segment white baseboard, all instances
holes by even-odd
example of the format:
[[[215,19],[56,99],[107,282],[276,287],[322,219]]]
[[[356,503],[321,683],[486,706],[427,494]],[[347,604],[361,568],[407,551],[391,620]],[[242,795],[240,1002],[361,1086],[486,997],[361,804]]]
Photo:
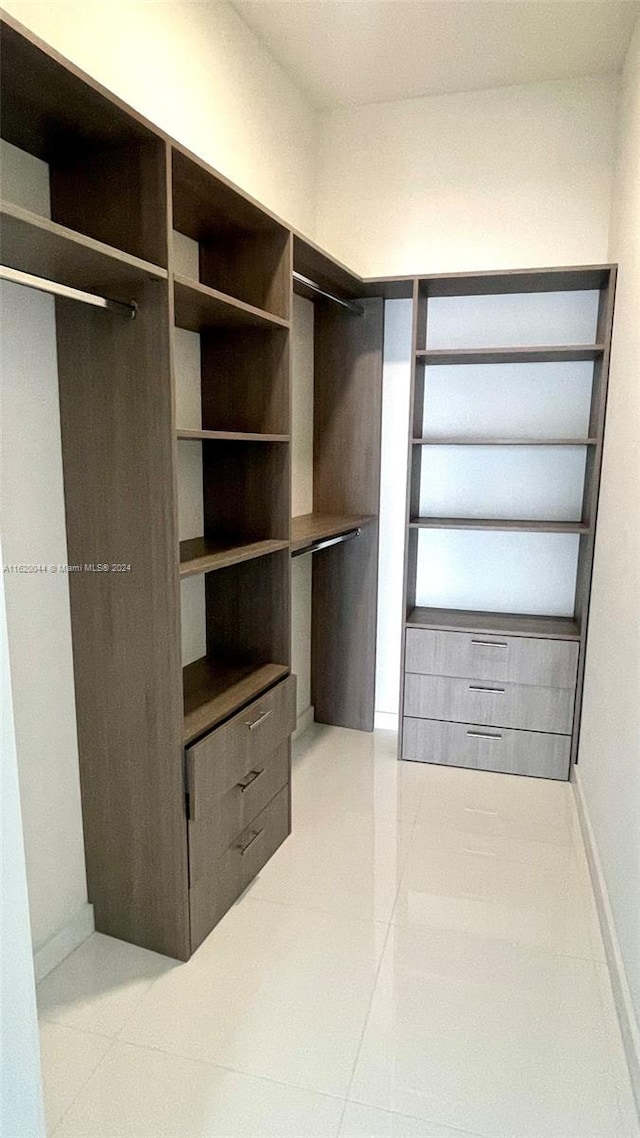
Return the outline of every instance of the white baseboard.
[[[375,729],[380,729],[398,731],[399,717],[397,713],[390,713],[379,711],[375,711],[374,724]]]
[[[607,887],[586,800],[583,792],[579,767],[573,767],[572,782],[580,825],[585,847],[611,979],[612,989],[632,1085],[639,1113],[640,1109],[640,1030],[621,952]]]
[[[314,722],[314,707],[312,705],[297,718],[297,725],[292,736],[292,741],[297,740]]]
[[[38,983],[79,946],[86,939],[95,931],[93,906],[87,902],[82,907],[73,919],[34,953],[34,968],[36,984]]]

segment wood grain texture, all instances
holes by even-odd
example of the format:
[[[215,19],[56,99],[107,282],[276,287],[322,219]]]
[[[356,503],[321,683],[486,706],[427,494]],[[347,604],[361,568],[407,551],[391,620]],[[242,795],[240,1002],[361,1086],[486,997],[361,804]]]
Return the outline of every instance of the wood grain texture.
[[[187,429],[177,429],[177,438],[184,441],[229,441],[252,442],[290,442],[290,436],[286,434],[275,434],[232,431],[199,430]]]
[[[433,528],[509,531],[560,533],[589,533],[589,524],[581,521],[565,521],[530,519],[493,519],[450,517],[436,517],[412,516],[410,523],[411,527],[424,529]]]
[[[421,607],[413,607],[407,615],[407,625],[413,627],[431,628],[449,631],[482,632],[491,634],[567,640],[579,640],[580,632],[577,622],[571,618],[565,618],[456,609]]]
[[[229,538],[232,544],[249,544],[266,541],[275,541],[289,545],[290,490],[289,448],[278,443],[256,446],[252,443],[230,442],[205,442],[203,446],[203,484],[204,534],[206,539],[224,546]]]
[[[497,681],[571,689],[575,687],[578,658],[578,644],[574,641],[505,636],[483,632],[454,632],[408,628],[406,635],[405,669],[410,672],[457,677],[472,677],[480,680]]]
[[[2,263],[14,268],[90,292],[126,302],[136,298],[137,289],[149,279],[166,279],[166,270],[75,232],[11,203],[3,202],[0,208],[0,234]]]
[[[173,433],[168,350],[167,283],[147,283],[140,293],[140,313],[133,321],[82,306],[56,302],[60,399],[68,552],[71,564],[131,565],[130,572],[74,572],[69,575],[81,784],[89,894],[99,931],[184,960],[189,954],[186,841],[181,736],[179,633],[176,591],[172,460]]]
[[[290,298],[291,286],[290,248],[291,235],[285,230],[248,235],[244,231],[221,238],[217,237],[209,243],[200,243],[200,279],[207,284],[288,321],[291,313]]]
[[[466,678],[406,673],[404,713],[410,717],[472,723],[534,731],[570,735],[575,693],[573,688],[554,688]]]
[[[291,519],[291,551],[310,549],[317,541],[347,533],[351,530],[365,526],[376,519],[366,515],[339,516],[310,513],[306,515],[300,515]]]
[[[446,723],[406,717],[404,725],[402,759],[527,776],[565,780],[569,778],[570,740],[568,736],[504,729],[494,729],[471,723]]]
[[[439,275],[427,275],[419,277],[421,293],[430,297],[442,297],[476,295],[592,290],[600,289],[606,285],[610,266],[606,265],[550,267],[549,268],[468,272]]]
[[[288,542],[270,540],[238,545],[232,542],[218,541],[201,537],[180,542],[180,577],[182,578],[213,571],[272,553],[289,547]]]
[[[590,533],[581,538],[579,550],[575,605],[575,614],[581,628],[581,644],[572,748],[572,762],[578,761],[584,677],[588,639],[588,630],[598,511],[606,418],[606,414],[617,274],[616,266],[611,266],[606,285],[601,291],[597,322],[597,336],[603,339],[605,348],[602,358],[594,366],[589,431],[597,436],[597,447],[587,455],[583,503],[583,515],[591,521]]]
[[[178,327],[194,332],[200,332],[206,329],[215,328],[231,329],[240,328],[257,328],[288,327],[288,323],[281,318],[223,292],[181,276],[174,276],[175,300],[175,320]]]
[[[444,350],[420,350],[417,354],[419,361],[426,366],[523,363],[539,363],[594,360],[603,354],[604,347],[602,343],[591,345],[542,346],[490,348],[475,348]]]
[[[413,438],[413,446],[518,446],[553,447],[596,446],[597,438],[542,438],[538,437],[528,438],[496,438],[477,436],[426,436]]]
[[[190,862],[193,874],[190,895],[192,951],[201,943],[286,838],[291,831],[290,793],[288,783],[257,816],[245,830],[235,838],[221,855],[216,855],[215,846],[203,853],[203,843],[199,841],[192,844]]]
[[[383,315],[383,301],[376,299],[362,301],[366,312],[362,317],[329,304],[316,303],[315,314],[314,377],[314,473],[313,514],[360,515],[377,517],[379,509]],[[364,730],[373,730],[374,710],[378,552],[378,525],[375,521],[366,526],[358,538],[319,553],[314,561],[312,591],[312,697],[317,721]]]
[[[285,665],[240,663],[220,657],[212,658],[203,657],[183,668],[184,714],[183,740],[185,744],[189,744],[226,720],[262,693],[287,676],[289,668]]]
[[[163,133],[6,13],[2,13],[0,41],[0,71],[2,82],[2,97],[0,101],[1,135],[3,139],[51,164],[67,154],[84,154],[132,140],[144,141]]]
[[[172,177],[173,223],[175,229],[201,244],[234,234],[248,236],[253,234],[287,232],[287,227],[281,221],[196,155],[174,140],[172,144]]]
[[[242,665],[251,663],[256,667],[263,664],[282,666],[288,673],[290,660],[290,553],[286,550],[257,560],[247,561],[205,576],[207,654],[212,659],[222,659]]]
[[[220,331],[203,333],[201,337],[202,419],[203,428],[209,430],[260,433],[288,434],[290,427],[290,346],[288,330],[270,328],[266,330],[244,330],[240,333]]]
[[[214,806],[234,791],[238,802],[251,801],[250,790],[260,782],[260,770],[277,747],[288,740],[296,726],[296,677],[290,676],[250,704],[226,723],[186,750],[187,787],[189,794],[189,817],[195,822],[210,814]],[[257,772],[258,776],[250,784],[238,786],[246,776]],[[235,836],[244,826],[238,825],[231,836]],[[248,818],[248,822],[258,811],[258,807]]]
[[[165,157],[165,144],[157,138],[142,142],[130,142],[86,155],[68,155],[65,161],[52,164],[50,169],[51,215],[53,220],[105,243],[163,267],[167,267],[168,241]]]

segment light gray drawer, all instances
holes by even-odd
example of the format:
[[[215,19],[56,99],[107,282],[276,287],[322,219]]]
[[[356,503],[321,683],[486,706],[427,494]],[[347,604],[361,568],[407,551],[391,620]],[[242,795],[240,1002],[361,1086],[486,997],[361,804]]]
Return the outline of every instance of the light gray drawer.
[[[571,734],[575,691],[568,688],[537,687],[524,685],[408,673],[405,677],[405,692],[404,715],[411,717],[474,723],[538,731]]]
[[[243,832],[234,839],[222,853],[216,856],[201,849],[191,852],[190,910],[192,951],[200,944],[262,868],[290,833],[290,794],[288,785],[280,791]]]
[[[185,753],[187,787],[189,795],[189,818],[194,821],[213,816],[221,802],[229,803],[234,799],[245,807],[271,778],[270,769],[273,752],[289,739],[296,722],[296,677],[290,676],[241,711],[225,724],[211,732],[200,741],[187,748]],[[280,786],[272,787],[271,796]],[[253,813],[262,807],[258,805]]]
[[[409,629],[406,635],[405,671],[447,676],[464,677],[552,687],[574,688],[577,674],[578,646],[577,642],[556,640],[418,629]]]
[[[568,780],[570,760],[570,737],[527,731],[488,728],[482,725],[466,723],[445,723],[424,719],[404,718],[402,758],[406,760],[562,780]]]

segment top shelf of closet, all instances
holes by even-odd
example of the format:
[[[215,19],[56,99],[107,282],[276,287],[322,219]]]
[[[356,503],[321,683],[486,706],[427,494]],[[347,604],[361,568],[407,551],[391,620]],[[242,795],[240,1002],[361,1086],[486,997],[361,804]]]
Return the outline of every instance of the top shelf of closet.
[[[11,203],[1,202],[0,210],[1,257],[4,265],[86,291],[111,295],[113,299],[132,300],[131,289],[148,279],[167,280],[167,273],[165,269],[108,245]]]
[[[447,349],[417,350],[416,355],[417,362],[429,366],[479,364],[537,363],[575,361],[590,361],[599,358],[604,353],[604,343],[587,345],[532,346],[520,347]]]
[[[175,275],[174,280],[175,314],[175,322],[178,327],[194,332],[200,332],[209,328],[235,329],[244,328],[267,329],[289,329],[291,323],[283,318],[193,280]]]

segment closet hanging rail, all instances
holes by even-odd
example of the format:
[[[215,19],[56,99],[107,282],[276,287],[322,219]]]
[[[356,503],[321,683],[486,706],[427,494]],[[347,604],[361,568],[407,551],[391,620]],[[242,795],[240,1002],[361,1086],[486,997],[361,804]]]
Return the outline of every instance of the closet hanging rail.
[[[129,303],[114,300],[97,295],[16,269],[0,264],[0,279],[23,286],[91,305],[98,308],[105,309],[117,312],[130,319],[134,319],[137,311],[137,304],[133,301]]]
[[[309,278],[295,271],[294,270],[293,275],[294,280],[329,300],[359,315],[364,315],[365,309],[359,302],[346,300],[322,288]]]
[[[317,552],[359,536],[362,528],[358,527],[345,533],[319,541],[303,548],[292,551],[291,557],[296,557]]]

